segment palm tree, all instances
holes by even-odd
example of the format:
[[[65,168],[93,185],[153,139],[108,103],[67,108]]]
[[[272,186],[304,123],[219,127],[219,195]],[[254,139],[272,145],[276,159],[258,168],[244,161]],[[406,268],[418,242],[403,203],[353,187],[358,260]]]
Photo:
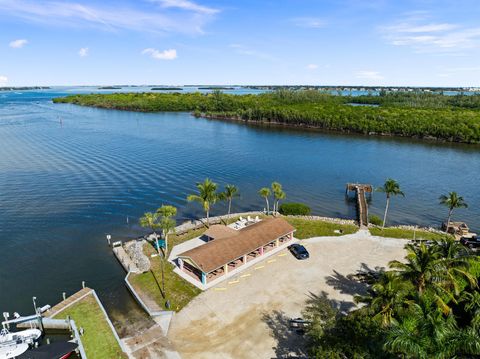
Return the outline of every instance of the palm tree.
[[[374,319],[379,319],[383,327],[387,327],[396,322],[396,315],[398,312],[405,304],[404,298],[410,291],[412,285],[401,279],[396,271],[388,271],[382,273],[377,281],[372,286],[369,290],[370,294],[365,296],[356,296],[354,300],[358,303],[363,303],[368,304],[368,309],[372,314]]]
[[[467,203],[465,202],[463,197],[458,195],[456,192],[451,192],[447,195],[443,195],[439,197],[440,203],[441,204],[449,208],[448,213],[446,230],[447,232],[450,224],[450,220],[454,209],[463,207],[466,208],[468,207]]]
[[[166,296],[165,287],[165,279],[164,262],[168,257],[168,237],[169,233],[175,229],[176,222],[173,218],[177,213],[177,208],[173,206],[169,205],[163,205],[157,209],[156,213],[160,218],[159,223],[162,230],[163,237],[165,242],[163,253],[163,259],[161,259],[162,288],[163,295]]]
[[[211,206],[216,203],[218,199],[217,188],[217,184],[212,181],[208,178],[206,178],[203,183],[197,183],[198,195],[191,194],[187,198],[188,201],[195,201],[199,203],[203,206],[204,211],[206,212],[207,226],[209,226],[209,214]]]
[[[226,185],[225,188],[224,192],[223,192],[219,194],[219,198],[228,202],[228,219],[230,219],[231,207],[232,201],[234,197],[239,197],[239,192],[238,188],[234,185]]]
[[[168,237],[169,233],[173,231],[176,225],[176,221],[172,217],[176,216],[177,212],[177,208],[173,206],[169,205],[162,205],[159,209],[158,207],[156,214],[160,216],[159,224],[161,229],[162,227],[162,232],[165,243],[164,252],[165,250],[165,258],[168,254]]]
[[[382,228],[384,228],[386,223],[387,214],[389,206],[391,196],[393,196],[400,195],[404,197],[405,195],[400,189],[399,183],[390,178],[388,179],[387,179],[383,186],[376,189],[378,192],[382,192],[386,194],[386,204]]]
[[[156,232],[156,230],[161,228],[161,226],[159,222],[159,217],[158,213],[147,212],[140,218],[139,222],[140,226],[151,229],[153,232],[155,238],[157,250],[160,254],[160,249],[158,241],[158,236]]]
[[[286,193],[283,191],[282,186],[281,184],[277,182],[273,182],[271,185],[272,190],[274,197],[273,212],[276,213],[278,212],[278,204],[281,199],[285,199],[286,197]]]
[[[406,262],[393,261],[389,263],[390,267],[399,270],[399,276],[403,279],[413,284],[416,288],[419,296],[427,292],[429,296],[433,298],[438,308],[442,312],[446,315],[452,311],[449,302],[455,302],[460,293],[462,283],[468,282],[473,289],[477,287],[476,279],[470,272],[470,256],[463,257],[465,253],[459,244],[453,243],[453,239],[448,239],[428,246],[422,242],[421,245],[409,244],[405,247],[407,251]]]
[[[271,194],[271,192],[269,188],[268,187],[264,187],[259,190],[258,194],[265,199],[266,203],[266,207],[267,215],[270,211],[269,210],[269,201],[268,199]]]
[[[441,282],[441,269],[438,260],[441,257],[439,251],[435,250],[433,246],[428,246],[422,242],[419,245],[415,244],[408,244],[404,247],[407,251],[406,262],[402,262],[395,260],[390,262],[389,265],[391,268],[399,270],[399,276],[405,280],[412,283],[421,295],[429,285],[433,285]]]

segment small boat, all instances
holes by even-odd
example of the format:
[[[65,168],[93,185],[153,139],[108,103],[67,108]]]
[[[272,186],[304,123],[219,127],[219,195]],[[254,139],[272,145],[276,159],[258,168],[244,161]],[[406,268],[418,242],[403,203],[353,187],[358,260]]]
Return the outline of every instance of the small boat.
[[[79,346],[75,343],[71,342],[54,342],[47,345],[43,345],[37,348],[29,350],[20,355],[17,356],[16,359],[65,359],[69,357],[75,350]]]
[[[33,329],[27,329],[22,331],[10,333],[7,329],[2,329],[0,332],[0,347],[10,345],[12,342],[15,343],[23,342],[29,345],[33,345],[35,341],[39,339],[42,334],[42,332],[38,329],[31,328]]]
[[[29,349],[29,345],[26,343],[20,343],[12,342],[8,345],[5,345],[0,347],[0,359],[9,359],[16,358],[23,354],[24,353]]]

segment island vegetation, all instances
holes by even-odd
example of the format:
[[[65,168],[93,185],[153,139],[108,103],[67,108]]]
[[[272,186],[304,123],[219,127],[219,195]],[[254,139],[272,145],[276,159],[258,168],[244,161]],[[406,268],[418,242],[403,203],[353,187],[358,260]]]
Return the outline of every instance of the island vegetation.
[[[413,92],[381,92],[377,95],[351,96],[342,96],[316,90],[279,90],[256,95],[230,95],[217,90],[210,93],[130,93],[74,95],[54,99],[54,103],[66,103],[112,109],[150,112],[173,111],[187,111],[199,116],[218,119],[304,127],[337,132],[371,135],[397,136],[465,143],[480,143],[480,95],[459,94],[452,96],[437,93]],[[376,106],[352,106],[352,104],[371,105]]]

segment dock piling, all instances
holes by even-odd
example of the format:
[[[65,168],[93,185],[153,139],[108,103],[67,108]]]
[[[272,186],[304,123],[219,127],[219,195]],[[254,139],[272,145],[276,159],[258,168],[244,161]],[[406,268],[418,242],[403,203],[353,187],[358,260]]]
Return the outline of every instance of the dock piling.
[[[64,302],[66,299],[66,292],[63,292],[62,295]]]

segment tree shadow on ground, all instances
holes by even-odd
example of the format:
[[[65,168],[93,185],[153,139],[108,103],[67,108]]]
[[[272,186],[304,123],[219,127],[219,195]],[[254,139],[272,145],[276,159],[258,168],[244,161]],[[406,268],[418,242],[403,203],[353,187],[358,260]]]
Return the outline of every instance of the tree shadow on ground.
[[[376,281],[385,270],[385,267],[378,267],[371,268],[365,263],[361,263],[360,268],[357,272],[346,276],[334,270],[332,275],[326,277],[326,283],[343,294],[346,294],[354,296],[359,295],[366,295],[370,285]],[[345,311],[345,306],[339,310]],[[349,309],[354,306],[352,303],[350,308]]]
[[[344,301],[332,299],[328,299],[328,294],[323,291],[319,293],[321,294],[316,294],[309,291],[308,298],[305,305],[310,306],[318,304],[322,302],[327,302],[333,308],[339,312],[343,313],[347,313],[355,307],[355,303],[351,301]]]
[[[326,283],[343,294],[346,294],[354,296],[357,295],[362,295],[366,294],[368,286],[366,283],[361,282],[355,278],[351,276],[346,276],[334,270],[332,275],[326,277]]]
[[[282,311],[274,311],[270,313],[264,313],[262,317],[262,321],[267,324],[271,331],[272,335],[276,342],[276,346],[273,347],[276,356],[273,359],[287,358],[292,359],[296,358],[299,359],[307,359],[307,341],[304,335],[298,334],[295,329],[290,328],[290,318]]]

